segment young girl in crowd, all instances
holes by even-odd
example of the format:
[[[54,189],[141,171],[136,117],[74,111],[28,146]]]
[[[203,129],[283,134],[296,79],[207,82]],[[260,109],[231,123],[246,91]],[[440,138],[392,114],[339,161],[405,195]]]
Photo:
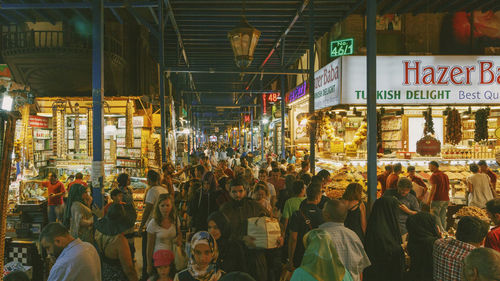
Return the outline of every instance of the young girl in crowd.
[[[169,250],[159,250],[154,253],[153,257],[155,272],[153,276],[148,279],[148,281],[172,281],[175,275],[174,258],[174,253]]]
[[[186,269],[176,274],[174,281],[217,281],[223,276],[224,272],[218,268],[217,264],[218,254],[218,249],[215,240],[208,232],[200,231],[195,234],[191,240],[190,246],[188,251],[189,261],[188,265]]]
[[[176,214],[173,196],[169,194],[161,194],[156,205],[155,206],[153,212],[153,218],[149,223],[147,227],[147,256],[148,260],[147,264],[148,268],[147,271],[150,276],[153,272],[153,253],[159,250],[174,250],[176,244],[180,246],[182,243],[182,235],[180,229],[180,222]]]

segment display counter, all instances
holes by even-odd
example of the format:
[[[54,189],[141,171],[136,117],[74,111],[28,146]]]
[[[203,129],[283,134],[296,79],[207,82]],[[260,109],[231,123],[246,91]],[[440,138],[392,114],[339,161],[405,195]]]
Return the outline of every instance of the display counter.
[[[443,159],[439,157],[421,157],[423,158],[407,159],[383,158],[378,159],[378,172],[383,173],[385,165],[391,165],[399,163],[404,167],[402,176],[406,175],[405,167],[414,166],[416,169],[417,176],[421,177],[428,186],[430,186],[429,181],[432,173],[428,170],[428,165],[430,161],[437,161],[440,165],[440,169],[448,175],[450,182],[450,199],[453,204],[466,204],[466,192],[467,188],[466,179],[472,174],[469,170],[469,164],[477,163],[478,159],[462,160],[457,160]],[[367,176],[366,159],[360,159],[338,160],[318,158],[316,164],[316,170],[327,169],[332,175],[332,181],[328,186],[328,193],[330,197],[339,198],[343,193],[348,184],[352,182],[358,182],[366,189],[366,182]],[[487,159],[486,161],[491,170],[500,178],[499,171],[500,167],[495,160]],[[496,192],[500,194],[500,182],[497,180]],[[380,193],[380,184],[378,184],[378,190]]]

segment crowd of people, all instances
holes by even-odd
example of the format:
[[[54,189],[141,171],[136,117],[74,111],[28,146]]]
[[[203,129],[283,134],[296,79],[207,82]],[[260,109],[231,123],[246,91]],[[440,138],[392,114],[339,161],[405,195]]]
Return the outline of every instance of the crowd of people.
[[[415,174],[415,167],[408,167],[408,176],[404,178],[401,165],[387,166],[378,179],[382,188],[382,195],[374,203],[369,216],[364,200],[363,187],[357,183],[348,184],[341,198],[331,199],[324,195],[330,179],[329,171],[321,170],[315,175],[310,173],[308,158],[297,160],[293,155],[279,162],[268,156],[259,165],[253,164],[252,154],[241,154],[229,147],[208,148],[192,155],[193,164],[177,170],[172,164],[164,165],[161,174],[152,170],[148,171],[143,214],[139,229],[142,240],[142,272],[137,272],[135,264],[134,225],[137,217],[128,174],[120,174],[117,178],[117,187],[110,192],[112,200],[101,210],[92,207],[92,198],[80,174],[70,187],[67,198],[63,200],[66,190],[52,173],[46,185],[49,189],[49,211],[52,221],[42,231],[40,238],[41,246],[55,259],[48,280],[124,280],[172,280],[179,281],[254,280],[263,281],[286,280],[298,281],[307,280],[362,280],[373,281],[384,280],[445,281],[500,280],[500,199],[492,192],[496,179],[483,161],[470,167],[473,174],[467,181],[471,195],[470,204],[486,209],[495,227],[490,230],[487,223],[475,217],[461,217],[454,237],[447,237],[446,212],[449,201],[449,179],[436,162],[430,162],[429,167],[432,173],[429,190],[423,180]],[[256,247],[257,237],[248,236],[248,220],[256,217],[266,217],[279,222],[281,231],[273,246],[268,248]]]

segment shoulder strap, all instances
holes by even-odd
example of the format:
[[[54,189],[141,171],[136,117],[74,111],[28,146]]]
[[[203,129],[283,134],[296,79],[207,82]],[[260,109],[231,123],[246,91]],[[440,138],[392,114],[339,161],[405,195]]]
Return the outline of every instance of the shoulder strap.
[[[311,222],[309,218],[307,217],[306,216],[301,209],[297,210],[299,211],[305,222],[309,229],[310,230],[314,229],[313,228],[311,224]]]

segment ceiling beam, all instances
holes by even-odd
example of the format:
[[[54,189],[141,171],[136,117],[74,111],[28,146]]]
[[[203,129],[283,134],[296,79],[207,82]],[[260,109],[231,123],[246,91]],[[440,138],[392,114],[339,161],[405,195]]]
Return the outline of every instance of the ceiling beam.
[[[261,107],[261,105],[259,104],[234,104],[230,105],[226,104],[193,104],[191,105],[193,108],[204,107],[210,107],[229,108],[233,108],[250,107]]]
[[[165,66],[165,72],[186,73],[198,73],[221,74],[239,74],[272,75],[299,75],[306,74],[308,70],[300,70],[292,69],[294,70],[286,69],[265,69],[267,70],[251,69],[242,70],[234,69],[226,69],[206,68],[206,69],[190,67],[187,68],[183,67],[173,67]]]
[[[61,9],[91,9],[91,2],[75,2],[45,3],[27,3],[21,0],[21,3],[7,3],[3,2],[0,9],[11,10],[27,10],[38,9],[36,10],[44,9],[48,10]],[[104,8],[125,8],[128,6],[135,8],[142,8],[157,7],[157,2],[133,2],[126,1],[122,2],[104,2]]]
[[[265,91],[257,90],[253,91],[249,90],[236,90],[232,91],[214,90],[215,91],[207,90],[197,90],[196,93],[205,94],[233,94],[237,93],[246,94],[264,94],[275,93],[279,93],[279,90],[263,90]],[[191,93],[195,93],[195,91],[183,91],[181,92],[187,94]]]

